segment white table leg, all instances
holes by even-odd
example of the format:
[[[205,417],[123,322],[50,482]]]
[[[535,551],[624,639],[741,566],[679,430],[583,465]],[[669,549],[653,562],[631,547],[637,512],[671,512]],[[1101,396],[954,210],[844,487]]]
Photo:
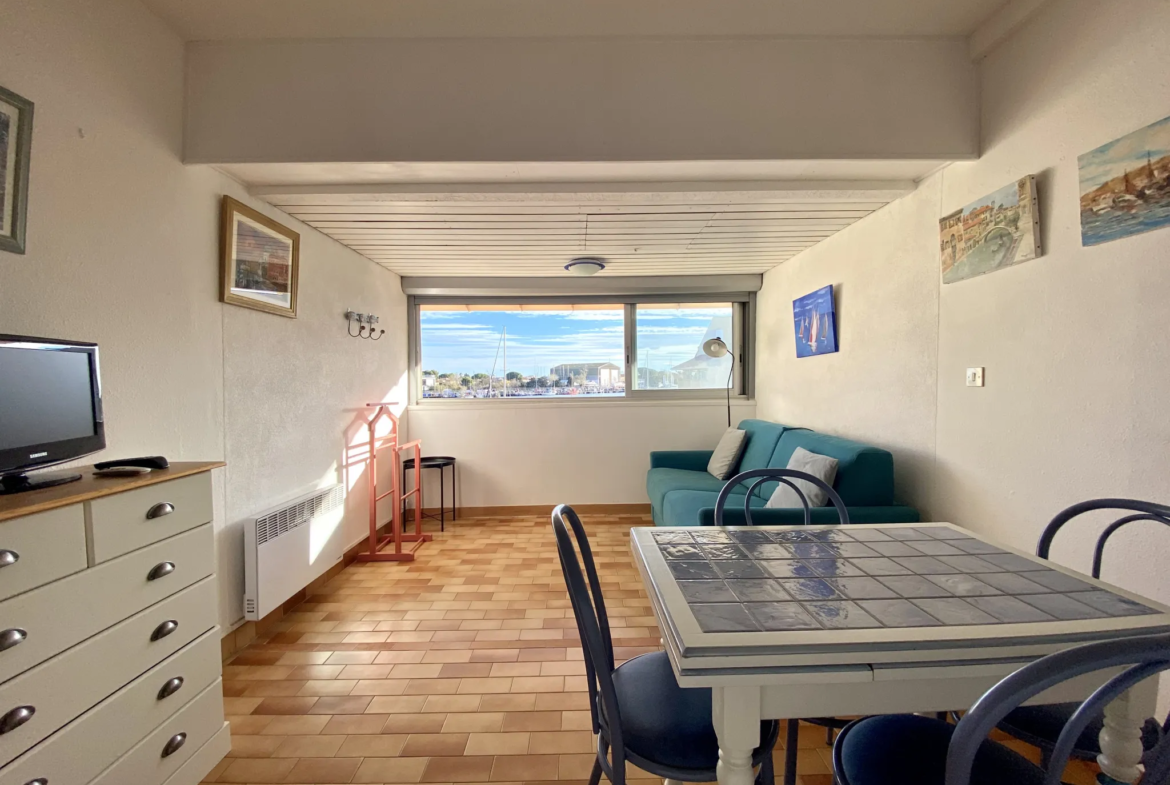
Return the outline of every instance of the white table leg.
[[[1134,687],[1106,706],[1104,713],[1104,725],[1099,737],[1099,743],[1102,751],[1097,760],[1102,770],[1097,781],[1103,785],[1129,785],[1138,781],[1143,771],[1140,765],[1143,752],[1141,733],[1145,719],[1155,712],[1157,679],[1151,679]]]
[[[713,687],[713,722],[719,743],[719,760],[717,766],[718,785],[753,785],[754,775],[752,764],[752,752],[760,745],[761,691],[760,687]]]

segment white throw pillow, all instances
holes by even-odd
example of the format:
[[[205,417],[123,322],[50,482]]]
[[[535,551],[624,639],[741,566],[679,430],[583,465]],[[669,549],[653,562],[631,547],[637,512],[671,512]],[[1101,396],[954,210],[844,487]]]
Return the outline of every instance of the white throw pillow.
[[[787,468],[804,472],[818,478],[831,487],[835,479],[838,467],[838,460],[827,456],[813,453],[798,447],[789,460]],[[803,504],[797,494],[790,486],[780,483],[765,505],[766,508],[802,508]],[[821,488],[805,480],[793,479],[791,480],[805,495],[811,508],[825,506],[829,495]]]
[[[709,461],[707,469],[709,473],[718,479],[725,480],[730,478],[740,458],[746,442],[746,431],[732,428],[727,430],[721,438]]]

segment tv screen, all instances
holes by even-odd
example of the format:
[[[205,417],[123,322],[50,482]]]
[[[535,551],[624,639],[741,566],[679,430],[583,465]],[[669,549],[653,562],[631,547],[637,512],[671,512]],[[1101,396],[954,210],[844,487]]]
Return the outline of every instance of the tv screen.
[[[0,335],[0,473],[31,468],[69,460],[101,449],[104,445],[97,363],[97,349],[95,345]]]

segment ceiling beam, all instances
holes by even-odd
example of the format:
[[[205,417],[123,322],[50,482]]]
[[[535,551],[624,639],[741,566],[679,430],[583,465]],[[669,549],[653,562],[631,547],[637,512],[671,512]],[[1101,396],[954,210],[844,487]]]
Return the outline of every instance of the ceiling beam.
[[[979,62],[1000,44],[1011,36],[1051,0],[1008,0],[1008,2],[972,32],[968,38],[968,46],[970,57],[973,62]]]

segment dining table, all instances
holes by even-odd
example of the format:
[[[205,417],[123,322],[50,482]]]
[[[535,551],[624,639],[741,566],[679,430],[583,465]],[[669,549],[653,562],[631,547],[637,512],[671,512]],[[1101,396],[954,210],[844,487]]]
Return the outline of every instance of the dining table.
[[[846,526],[634,527],[630,545],[662,634],[662,641],[680,686],[712,689],[712,718],[719,744],[719,785],[752,785],[752,751],[759,745],[760,720],[965,710],[1001,679],[1038,658],[1076,645],[1119,637],[1170,631],[1170,608],[947,522],[907,524],[851,524]],[[1103,776],[1122,784],[1141,779],[1141,727],[1155,709],[1157,678],[1136,685],[1106,707],[1099,762]],[[1116,671],[1073,679],[1030,700],[1038,704],[1083,700]]]

